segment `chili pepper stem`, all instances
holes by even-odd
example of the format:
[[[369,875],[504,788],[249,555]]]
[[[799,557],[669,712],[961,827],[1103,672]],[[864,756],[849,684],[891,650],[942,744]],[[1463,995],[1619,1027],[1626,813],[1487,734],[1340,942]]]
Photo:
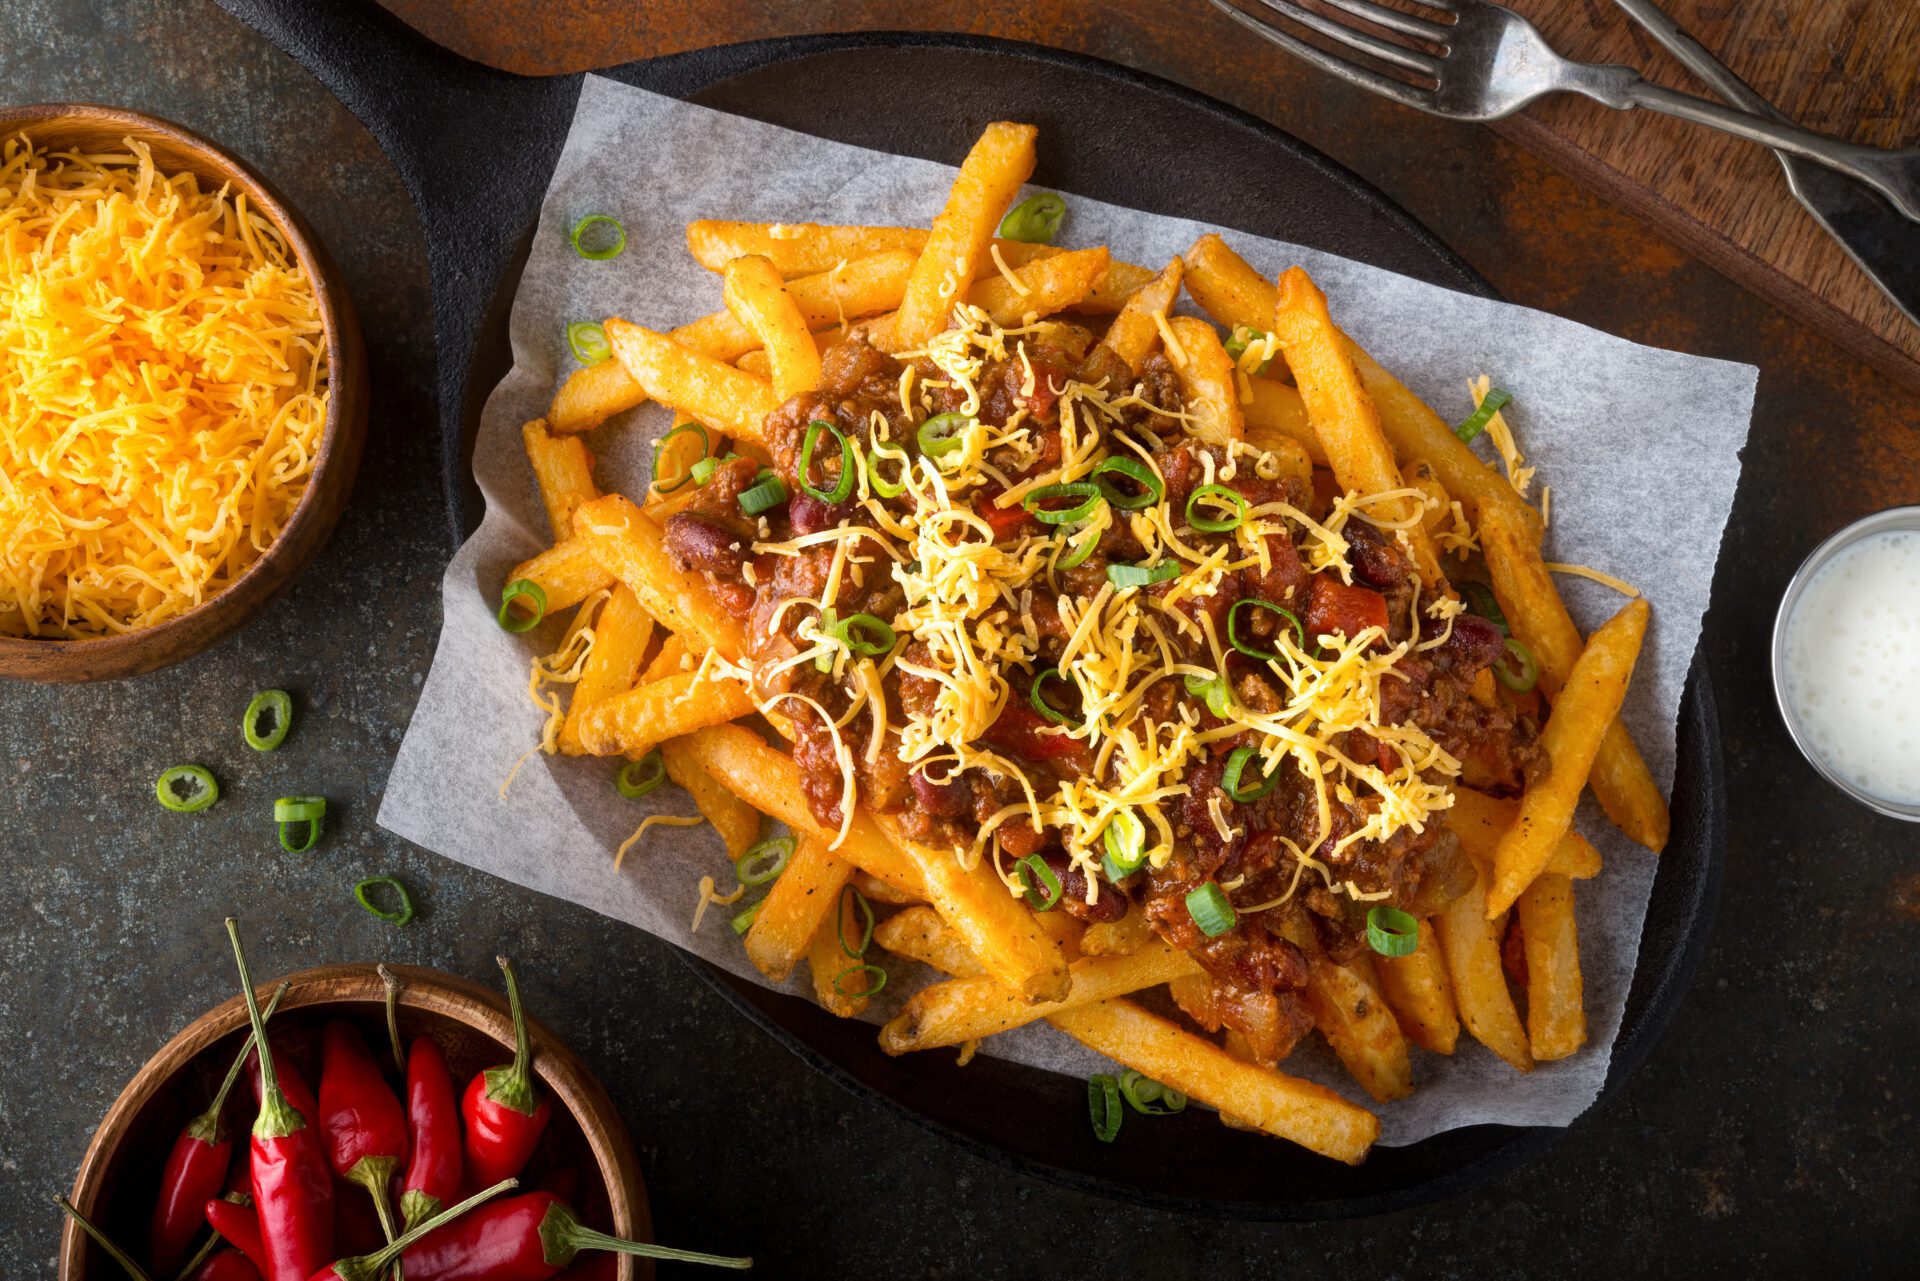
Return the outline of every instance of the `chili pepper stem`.
[[[418,1224],[374,1253],[338,1260],[332,1266],[333,1273],[344,1281],[377,1281],[381,1274],[419,1239],[486,1201],[518,1185],[518,1180],[509,1178],[469,1197],[453,1207]]]
[[[390,1243],[396,1236],[392,1209],[388,1189],[398,1168],[398,1158],[381,1156],[368,1156],[360,1159],[345,1176],[347,1180],[365,1189],[372,1197],[385,1239]]]
[[[237,1081],[255,1044],[255,1036],[250,1032],[234,1059],[222,1083],[208,1108],[187,1126],[188,1133],[201,1142],[212,1144],[220,1142],[223,1136],[222,1117],[226,1100]],[[262,1024],[270,1020],[290,986],[289,982],[282,982],[275,991],[262,1015]]]
[[[252,1133],[262,1139],[282,1138],[304,1129],[307,1121],[290,1103],[280,1088],[269,1042],[239,935],[237,918],[228,917],[225,923],[232,944],[259,1058],[262,1082],[261,1105]]]
[[[437,1213],[441,1204],[439,1199],[419,1189],[409,1189],[402,1193],[399,1205],[403,1223],[410,1228],[416,1223]]]
[[[129,1256],[80,1213],[65,1196],[56,1193],[53,1198],[57,1206],[71,1219],[116,1263],[130,1276],[139,1281],[152,1281],[148,1274]]]
[[[222,1242],[223,1238],[216,1232],[210,1231],[208,1236],[176,1275],[175,1281],[183,1281],[192,1276]]]
[[[486,1094],[489,1099],[524,1115],[533,1115],[539,1106],[531,1079],[531,1045],[524,1009],[518,992],[516,975],[510,960],[504,956],[497,956],[496,960],[505,976],[515,1036],[515,1053],[511,1064],[485,1071]]]
[[[751,1269],[753,1261],[750,1257],[729,1257],[688,1251],[618,1238],[587,1228],[565,1203],[556,1201],[543,1217],[539,1228],[545,1262],[563,1267],[571,1263],[581,1250],[594,1249],[645,1257],[696,1263],[739,1270]]]
[[[383,962],[375,967],[385,987],[385,1009],[387,1028],[396,1068],[404,1078],[407,1066],[397,1022],[397,1000],[401,985],[400,981]]]

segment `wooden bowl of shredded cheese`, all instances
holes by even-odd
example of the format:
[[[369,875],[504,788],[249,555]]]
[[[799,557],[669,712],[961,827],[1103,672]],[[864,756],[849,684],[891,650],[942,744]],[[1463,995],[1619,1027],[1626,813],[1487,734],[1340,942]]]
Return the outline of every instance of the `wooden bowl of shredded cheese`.
[[[0,109],[0,677],[57,682],[91,681],[146,672],[197,653],[254,617],[307,566],[341,514],[358,467],[367,413],[366,358],[359,329],[336,268],[296,213],[258,176],[233,157],[179,126],[137,113],[86,105],[58,104]]]

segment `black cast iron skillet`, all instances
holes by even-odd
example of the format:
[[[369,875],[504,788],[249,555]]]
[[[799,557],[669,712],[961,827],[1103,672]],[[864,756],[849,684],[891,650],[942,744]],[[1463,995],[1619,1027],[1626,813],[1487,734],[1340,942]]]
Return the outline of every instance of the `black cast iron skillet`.
[[[992,118],[1024,119],[1042,127],[1038,181],[1052,188],[1312,245],[1455,289],[1493,297],[1487,282],[1386,197],[1328,159],[1261,121],[1175,85],[1090,59],[1020,44],[966,37],[882,34],[778,40],[715,48],[612,68],[602,73],[633,85],[855,145],[952,162]],[[541,199],[567,132],[581,77],[524,78],[471,63],[421,38],[368,0],[218,0],[308,67],[363,120],[391,157],[418,205],[429,253],[438,344],[443,463],[454,541],[478,524],[481,502],[470,473],[471,444],[483,399],[510,366],[505,320]],[[1176,1209],[1244,1218],[1291,1220],[1355,1216],[1405,1207],[1475,1186],[1540,1151],[1560,1129],[1471,1126],[1400,1149],[1381,1148],[1353,1169],[1194,1114],[1131,1128],[1112,1146],[1091,1138],[1082,1082],[984,1057],[961,1070],[947,1054],[890,1059],[878,1051],[872,1029],[689,961],[742,1011],[813,1066],[850,1088],[888,1101],[931,1130],[1016,1169],[1093,1192]],[[1635,980],[1606,1083],[1611,1094],[1646,1056],[1699,962],[1717,899],[1726,823],[1712,685],[1696,662],[1681,714],[1672,842],[1661,860]]]

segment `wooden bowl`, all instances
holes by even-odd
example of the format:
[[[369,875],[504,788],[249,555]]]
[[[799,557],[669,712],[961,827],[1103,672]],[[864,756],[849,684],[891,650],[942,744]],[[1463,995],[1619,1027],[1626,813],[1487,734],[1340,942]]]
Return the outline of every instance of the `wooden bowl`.
[[[26,130],[41,147],[116,150],[128,136],[148,145],[157,168],[168,173],[191,172],[213,184],[231,183],[280,229],[314,286],[327,338],[331,400],[320,447],[306,490],[277,540],[235,581],[188,612],[151,627],[123,635],[81,640],[0,637],[0,677],[46,682],[82,682],[140,674],[191,657],[251,620],[296,578],[322,546],[343,511],[360,463],[368,410],[367,360],[361,331],[337,267],[297,212],[262,178],[230,154],[176,124],[140,113],[86,104],[44,104],[0,109],[0,140]]]
[[[141,1068],[106,1113],[85,1153],[70,1196],[76,1207],[137,1258],[142,1252],[161,1169],[182,1126],[206,1107],[247,1035],[248,1019],[243,999],[238,994],[188,1025]],[[631,1141],[608,1095],[578,1058],[543,1023],[529,1019],[535,1072],[554,1104],[551,1121],[521,1186],[532,1190],[552,1171],[571,1167],[582,1174],[580,1191],[571,1199],[589,1224],[628,1239],[651,1240],[650,1209]],[[510,1060],[514,1036],[504,996],[476,983],[431,969],[389,965],[401,984],[397,1018],[403,1044],[422,1034],[439,1042],[459,1091],[476,1071]],[[317,1054],[320,1027],[330,1018],[351,1018],[382,1063],[391,1058],[384,1014],[385,987],[373,964],[323,966],[294,974],[270,1025],[275,1041],[313,1083],[318,1073],[302,1061],[304,1047]],[[124,1274],[71,1222],[64,1224],[57,1261],[59,1281],[124,1281]],[[227,1117],[237,1159],[245,1149],[253,1109],[244,1079],[230,1097]],[[651,1261],[620,1255],[621,1281],[651,1278]],[[263,1003],[282,979],[258,987]],[[341,1195],[366,1197],[348,1184]]]

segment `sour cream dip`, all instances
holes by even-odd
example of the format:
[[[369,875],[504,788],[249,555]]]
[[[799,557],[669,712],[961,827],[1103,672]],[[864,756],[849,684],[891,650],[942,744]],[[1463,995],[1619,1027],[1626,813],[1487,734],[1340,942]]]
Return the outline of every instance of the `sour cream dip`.
[[[1920,821],[1920,508],[1904,508],[1869,517],[1828,540],[1804,563],[1784,598],[1774,634],[1774,678],[1782,713],[1800,750],[1826,777],[1877,811]]]

